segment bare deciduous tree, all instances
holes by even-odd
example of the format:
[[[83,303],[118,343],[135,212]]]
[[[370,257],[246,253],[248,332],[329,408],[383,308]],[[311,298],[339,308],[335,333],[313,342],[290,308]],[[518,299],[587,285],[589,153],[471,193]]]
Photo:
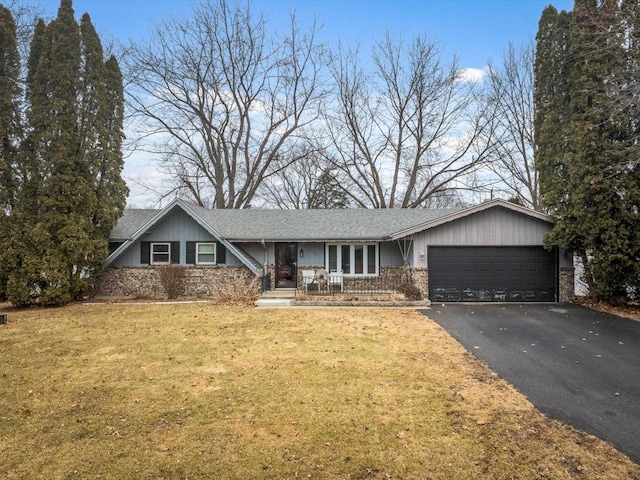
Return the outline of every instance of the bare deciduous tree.
[[[511,44],[503,56],[501,65],[496,66],[490,63],[486,80],[488,102],[495,115],[494,142],[489,166],[493,174],[497,176],[509,196],[523,205],[542,212],[544,208],[541,197],[538,173],[535,167],[534,116],[533,90],[534,84],[533,72],[535,51],[533,45],[530,43],[518,48]]]
[[[330,162],[323,158],[320,152],[310,149],[308,145],[303,153],[298,151],[295,155],[302,158],[282,171],[266,180],[261,193],[266,205],[277,208],[286,209],[312,209],[349,208],[351,205],[348,194],[342,186],[340,179],[340,172],[335,169]]]
[[[331,65],[338,97],[326,121],[331,144],[330,150],[337,159],[333,163],[350,182],[346,189],[359,206],[381,208],[426,206],[432,197],[463,187],[465,176],[472,173],[486,158],[491,139],[492,119],[477,101],[478,97],[477,85],[465,80],[454,59],[450,64],[442,63],[437,45],[424,37],[418,37],[408,46],[387,34],[385,40],[374,46],[372,67],[365,70],[357,51],[340,51]]]
[[[167,195],[181,195],[201,205],[216,208],[243,208],[249,206],[263,181],[298,159],[294,154],[297,140],[303,130],[317,118],[318,104],[323,94],[320,57],[322,48],[317,44],[315,23],[304,35],[298,28],[293,15],[289,35],[282,39],[268,30],[264,19],[251,17],[248,4],[240,5],[221,0],[199,5],[190,19],[171,19],[159,25],[145,45],[131,46],[128,59],[129,101],[131,110],[138,121],[139,147],[159,157],[160,163],[174,183]]]

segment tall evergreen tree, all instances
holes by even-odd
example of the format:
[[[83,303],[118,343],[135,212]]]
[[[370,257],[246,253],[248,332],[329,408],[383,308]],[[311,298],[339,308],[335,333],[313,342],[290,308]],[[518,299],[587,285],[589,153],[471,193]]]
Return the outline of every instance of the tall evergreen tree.
[[[0,299],[5,299],[8,275],[14,266],[10,233],[13,229],[12,220],[12,212],[15,202],[17,187],[16,166],[17,162],[18,148],[22,135],[21,98],[21,89],[19,81],[20,71],[20,60],[18,52],[16,25],[10,11],[0,4]]]
[[[19,215],[15,241],[18,246],[18,265],[10,277],[7,288],[11,301],[17,304],[41,303],[48,305],[58,305],[81,297],[89,292],[92,276],[98,271],[107,255],[108,234],[124,207],[127,191],[121,176],[122,166],[121,150],[123,97],[121,76],[114,59],[104,62],[102,46],[88,15],[84,15],[79,25],[75,20],[71,0],[62,0],[56,19],[44,28],[39,24],[34,35],[27,76],[28,126],[27,140],[23,144],[23,190],[18,206]]]
[[[619,174],[619,166],[629,164],[629,155],[637,155],[637,120],[627,90],[633,87],[629,58],[638,55],[629,39],[629,23],[617,0],[577,0],[567,22],[559,22],[559,16],[548,8],[542,15],[538,37],[536,92],[538,160],[545,200],[558,220],[547,241],[574,251],[582,257],[591,294],[599,298],[615,301],[625,297],[631,288],[640,286],[637,267],[640,260],[638,201],[639,184],[637,173]],[[561,40],[548,42],[550,38]]]
[[[97,197],[97,207],[93,220],[99,234],[105,241],[106,249],[109,235],[123,212],[129,191],[122,176],[124,165],[122,150],[122,144],[124,137],[124,94],[122,74],[116,58],[112,56],[105,62],[104,77],[106,90],[105,101],[103,108],[102,123],[104,134],[101,138],[101,149],[103,155],[94,176],[95,193]]]
[[[16,26],[10,11],[0,4],[0,205],[5,212],[10,211],[15,193],[15,185],[14,170],[19,143],[22,131],[21,112],[21,89],[19,81],[20,69],[20,60],[17,47]]]
[[[560,210],[567,192],[562,188],[568,180],[563,155],[567,147],[568,138],[567,131],[570,117],[569,108],[569,93],[567,84],[569,75],[570,61],[568,47],[569,14],[565,12],[558,12],[552,5],[543,11],[539,24],[534,71],[534,99],[535,107],[534,130],[536,149],[535,163],[540,173],[541,190],[546,202],[550,202],[556,212]]]

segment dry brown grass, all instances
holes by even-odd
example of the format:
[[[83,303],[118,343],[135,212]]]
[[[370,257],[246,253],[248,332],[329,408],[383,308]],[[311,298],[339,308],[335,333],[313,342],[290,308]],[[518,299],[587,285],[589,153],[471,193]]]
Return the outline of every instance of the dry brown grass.
[[[218,307],[208,304],[152,305],[110,305],[10,312],[8,325],[0,327],[0,474],[9,479],[103,478],[188,479],[208,478],[269,479],[317,478],[324,479],[607,479],[640,478],[640,468],[607,444],[543,416],[508,385],[470,355],[433,322],[415,311],[395,309],[290,309],[276,310]]]

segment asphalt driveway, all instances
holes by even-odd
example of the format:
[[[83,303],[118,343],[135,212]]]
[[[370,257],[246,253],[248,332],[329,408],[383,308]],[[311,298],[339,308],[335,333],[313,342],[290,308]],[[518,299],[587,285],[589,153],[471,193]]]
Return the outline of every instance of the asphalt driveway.
[[[422,312],[438,323],[471,352],[514,386],[545,414],[608,441],[635,461],[640,464],[640,323],[572,305],[546,304],[437,304]]]

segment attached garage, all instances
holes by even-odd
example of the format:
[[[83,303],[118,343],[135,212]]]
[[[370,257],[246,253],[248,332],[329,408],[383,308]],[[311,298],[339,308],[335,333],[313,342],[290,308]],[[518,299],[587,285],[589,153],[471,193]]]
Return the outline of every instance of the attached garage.
[[[429,300],[436,302],[509,302],[528,301],[542,302],[567,301],[572,290],[572,268],[571,257],[559,249],[548,250],[544,248],[544,237],[553,227],[553,220],[546,215],[507,202],[494,200],[469,209],[465,209],[398,233],[395,238],[401,241],[412,240],[412,259],[416,269],[423,269],[428,285]]]
[[[474,247],[435,247],[428,247],[429,292],[431,301],[463,301],[467,302],[498,301],[502,302],[511,301],[557,301],[557,256],[555,251],[548,251],[539,246],[489,247],[478,246]]]

